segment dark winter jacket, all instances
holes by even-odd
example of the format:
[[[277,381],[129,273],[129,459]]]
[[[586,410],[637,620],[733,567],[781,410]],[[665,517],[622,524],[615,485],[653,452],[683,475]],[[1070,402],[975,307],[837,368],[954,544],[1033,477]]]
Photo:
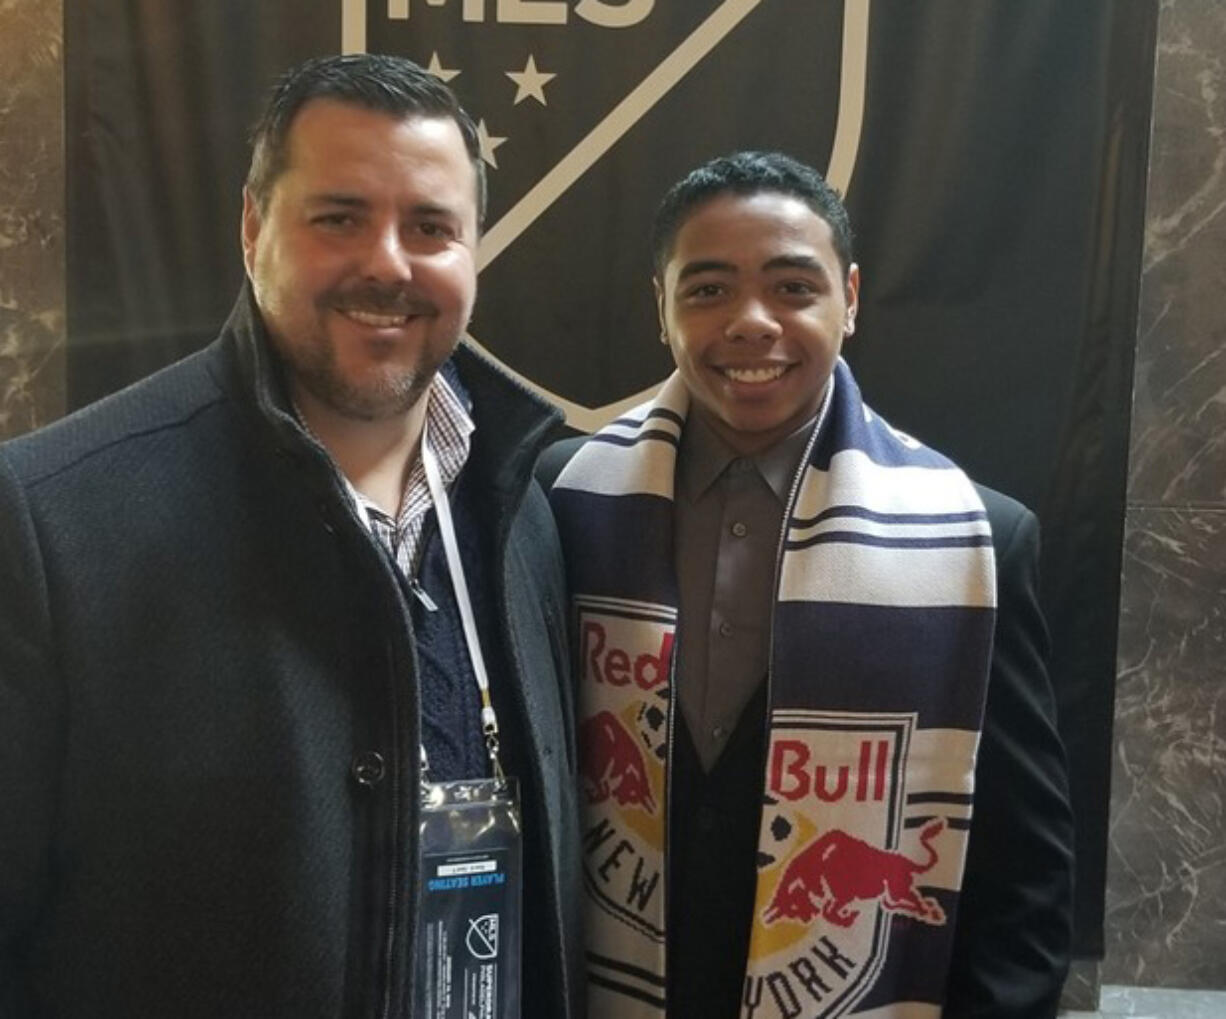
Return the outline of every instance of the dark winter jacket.
[[[280,376],[247,293],[211,347],[47,429],[0,446],[0,1016],[304,1019],[409,1016],[417,889],[419,705],[411,618],[392,564],[355,515],[335,468],[288,414]],[[558,415],[469,349],[454,356],[477,426],[465,478],[488,551],[483,599],[497,608],[499,660],[491,670],[510,761],[523,786],[526,858],[524,1016],[568,1017],[577,998],[577,838],[562,569],[552,518],[530,470]]]

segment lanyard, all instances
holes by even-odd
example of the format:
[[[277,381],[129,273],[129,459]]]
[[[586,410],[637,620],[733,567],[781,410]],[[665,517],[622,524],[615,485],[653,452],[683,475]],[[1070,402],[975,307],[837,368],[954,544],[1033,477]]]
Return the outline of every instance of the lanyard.
[[[469,591],[462,565],[447,493],[442,480],[436,457],[427,440],[427,431],[423,424],[420,452],[430,493],[436,512],[453,589],[459,609],[469,655],[481,698],[481,722],[484,739],[495,779],[505,780],[499,752],[499,727],[491,699],[488,676],[479,640]],[[424,745],[422,751],[423,770],[427,762]]]

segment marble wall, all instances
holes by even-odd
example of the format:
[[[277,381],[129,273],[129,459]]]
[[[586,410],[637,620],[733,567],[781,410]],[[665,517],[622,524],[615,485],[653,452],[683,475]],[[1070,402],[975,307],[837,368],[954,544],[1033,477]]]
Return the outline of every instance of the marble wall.
[[[1164,0],[1160,8],[1145,247],[1140,304],[1129,487],[1124,558],[1106,931],[1105,983],[1226,989],[1226,7],[1217,0]]]
[[[59,0],[0,0],[0,175],[0,440],[60,417],[65,405],[65,265],[63,115],[62,9]]]

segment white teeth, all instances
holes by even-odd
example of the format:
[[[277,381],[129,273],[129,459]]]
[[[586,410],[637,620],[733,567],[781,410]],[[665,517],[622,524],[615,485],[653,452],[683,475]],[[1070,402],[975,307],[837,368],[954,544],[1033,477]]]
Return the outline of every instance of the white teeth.
[[[355,321],[365,325],[377,328],[390,328],[402,326],[408,321],[408,316],[400,315],[383,315],[371,312],[354,309],[345,309],[343,314]]]
[[[780,365],[767,368],[745,369],[725,368],[724,373],[734,381],[746,383],[763,383],[775,380],[785,372],[785,366]]]

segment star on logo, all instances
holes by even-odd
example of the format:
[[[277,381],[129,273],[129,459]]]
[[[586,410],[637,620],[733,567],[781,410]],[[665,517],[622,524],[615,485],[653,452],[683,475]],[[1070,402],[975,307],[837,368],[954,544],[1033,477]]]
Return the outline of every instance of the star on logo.
[[[481,157],[486,164],[496,169],[499,165],[493,152],[506,141],[506,137],[493,136],[489,133],[483,118],[478,122],[478,138]]]
[[[540,72],[535,65],[534,55],[529,54],[523,72],[505,72],[507,76],[518,86],[513,104],[517,105],[522,101],[530,97],[536,100],[543,106],[547,105],[544,93],[544,86],[557,75],[553,73]]]
[[[459,69],[446,69],[442,67],[437,51],[433,51],[427,67],[428,71],[445,83],[449,82],[461,73]]]

